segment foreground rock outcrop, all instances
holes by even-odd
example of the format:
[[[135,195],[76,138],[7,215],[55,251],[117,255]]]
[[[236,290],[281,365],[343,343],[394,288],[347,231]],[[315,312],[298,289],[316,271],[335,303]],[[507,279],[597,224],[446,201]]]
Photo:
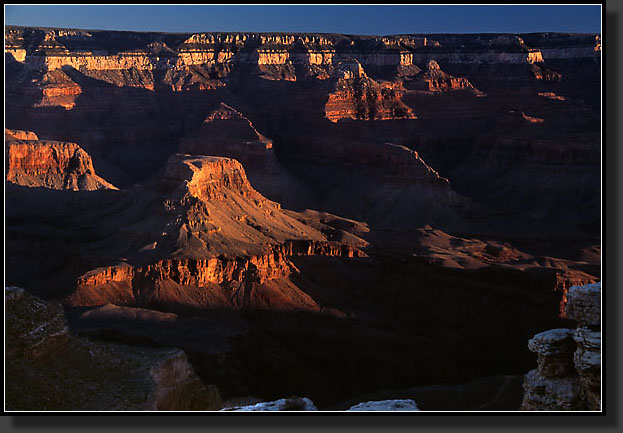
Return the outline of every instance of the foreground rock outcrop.
[[[221,406],[221,397],[217,388],[203,383],[196,375],[183,351],[173,348],[157,348],[98,341],[76,336],[69,332],[61,305],[52,301],[45,301],[31,295],[23,288],[7,287],[5,291],[6,313],[5,325],[6,333],[6,408],[10,410],[40,411],[51,410],[114,410],[118,411],[201,410],[218,410]]]
[[[524,398],[521,410],[539,410],[572,411],[582,410],[597,411],[601,410],[601,360],[600,301],[601,283],[570,287],[567,296],[567,316],[578,323],[578,329],[554,329],[535,335],[529,342],[528,346],[531,351],[538,355],[538,368],[527,373],[524,380]]]

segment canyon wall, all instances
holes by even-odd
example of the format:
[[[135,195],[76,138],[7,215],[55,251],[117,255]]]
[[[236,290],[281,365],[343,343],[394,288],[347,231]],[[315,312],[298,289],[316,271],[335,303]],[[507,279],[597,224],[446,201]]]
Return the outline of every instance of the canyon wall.
[[[415,35],[376,37],[306,34],[213,33],[159,35],[154,33],[147,34],[51,29],[36,29],[8,26],[5,33],[6,46],[5,51],[14,61],[22,63],[29,69],[42,69],[48,71],[70,68],[97,76],[98,72],[108,71],[113,72],[108,79],[117,84],[133,85],[153,90],[155,85],[154,72],[160,70],[185,70],[191,75],[190,68],[203,65],[214,75],[229,75],[232,64],[252,64],[271,75],[269,66],[289,67],[290,71],[277,79],[296,80],[292,65],[303,65],[309,68],[312,76],[324,78],[327,74],[320,74],[311,67],[329,68],[349,59],[356,59],[365,66],[406,66],[427,64],[431,60],[447,63],[474,63],[529,64],[542,62],[548,59],[594,57],[600,50],[599,45],[583,46],[584,40],[569,38],[566,45],[539,49],[539,44],[548,45],[548,34],[531,43],[536,46],[528,47],[520,36],[476,35],[469,37],[467,45],[451,38],[441,38],[441,42]],[[117,71],[136,70],[145,81],[122,80]]]

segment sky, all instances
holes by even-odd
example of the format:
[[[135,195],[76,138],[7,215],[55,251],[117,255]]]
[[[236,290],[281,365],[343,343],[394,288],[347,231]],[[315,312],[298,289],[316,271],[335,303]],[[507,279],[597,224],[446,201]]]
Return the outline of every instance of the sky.
[[[601,25],[601,5],[485,5],[478,6],[460,5],[429,6],[423,5],[350,5],[346,6],[278,5],[265,6],[259,5],[188,5],[184,6],[174,5],[5,5],[5,25],[44,27],[171,32],[305,32],[379,35],[413,33],[480,33],[493,32],[508,33],[555,32],[599,33]]]

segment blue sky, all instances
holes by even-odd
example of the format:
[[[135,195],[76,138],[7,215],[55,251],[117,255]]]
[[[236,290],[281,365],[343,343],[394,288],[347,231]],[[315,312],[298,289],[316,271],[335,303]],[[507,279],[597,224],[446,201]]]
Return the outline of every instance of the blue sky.
[[[601,10],[599,5],[580,6],[576,5],[469,6],[465,5],[431,6],[418,5],[376,6],[359,5],[351,6],[259,6],[234,6],[190,5],[186,6],[146,5],[55,6],[47,5],[5,5],[5,24],[11,25],[119,30],[177,32],[222,31],[269,32],[311,32],[379,35],[409,33],[463,33],[496,32],[520,33],[531,32],[563,32],[600,33]]]

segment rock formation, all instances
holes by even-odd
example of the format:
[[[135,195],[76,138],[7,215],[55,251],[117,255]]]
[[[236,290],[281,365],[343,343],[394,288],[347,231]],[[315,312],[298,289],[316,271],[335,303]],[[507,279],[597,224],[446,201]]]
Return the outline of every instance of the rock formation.
[[[83,190],[116,189],[114,186],[95,174],[91,157],[78,144],[53,141],[39,140],[35,133],[26,131],[5,130],[5,145],[8,167],[6,180],[15,184],[31,187],[43,187],[55,189]]]
[[[409,88],[425,90],[432,92],[445,92],[455,90],[467,90],[479,96],[482,96],[482,92],[478,91],[465,77],[455,77],[443,71],[435,60],[430,60],[426,66],[425,70],[415,76],[412,81],[413,81]]]
[[[416,117],[409,107],[400,101],[402,90],[400,85],[389,82],[378,83],[367,76],[358,60],[341,61],[336,65],[335,74],[337,81],[335,85],[335,91],[330,94],[325,106],[325,117],[333,122],[348,118],[358,120],[412,119]]]
[[[7,314],[6,328],[7,350],[5,361],[7,375],[11,377],[6,389],[6,403],[9,410],[35,411],[56,410],[115,410],[119,411],[196,410],[218,410],[221,406],[221,398],[218,389],[211,385],[205,384],[198,378],[183,352],[173,348],[153,348],[95,341],[74,335],[69,330],[61,305],[52,301],[45,301],[31,295],[23,288],[7,287],[5,291]]]
[[[600,305],[601,283],[570,287],[567,295],[567,317],[577,322],[578,326],[577,330],[567,329],[553,329],[536,335],[528,342],[528,348],[538,356],[538,368],[527,373],[524,380],[524,398],[521,410],[538,410],[542,411],[553,410],[582,410],[597,411],[601,410],[601,310]]]
[[[307,188],[281,165],[276,158],[273,147],[273,141],[258,132],[248,118],[238,111],[222,102],[206,118],[198,129],[191,132],[180,140],[180,152],[186,154],[222,156],[236,159],[243,165],[253,187],[265,196],[286,206],[301,207],[303,202],[309,201],[309,192]]]
[[[258,158],[260,163],[267,150],[272,149],[272,141],[261,134],[254,128],[250,121],[239,112],[225,103],[220,103],[218,107],[207,116],[199,130],[192,136],[180,141],[180,153],[199,154],[236,157],[243,165],[255,166],[254,160],[245,158]]]
[[[157,301],[167,302],[182,301],[206,308],[227,306],[248,307],[261,300],[250,295],[254,287],[274,279],[284,278],[298,271],[288,257],[302,255],[316,255],[352,257],[365,256],[363,252],[351,245],[328,241],[321,232],[282,211],[278,203],[269,201],[252,188],[240,163],[232,159],[210,156],[193,156],[177,154],[173,156],[151,184],[152,193],[159,197],[149,219],[143,219],[132,231],[136,247],[129,258],[135,265],[121,263],[92,270],[78,278],[76,290],[68,301],[73,305],[101,305],[109,302],[125,305],[148,305]],[[288,308],[318,309],[317,305],[306,295],[295,290],[293,294],[282,293],[283,301]],[[129,226],[136,215],[120,213],[118,225]],[[137,198],[148,196],[142,188],[135,192]],[[277,298],[262,302],[273,303],[275,309],[279,303]],[[209,289],[210,295],[205,295],[205,289]]]
[[[16,140],[39,140],[38,136],[34,132],[30,131],[12,130],[5,128],[5,141]]]
[[[129,75],[125,75],[126,85],[140,85],[154,88],[154,71],[203,67],[207,73],[228,73],[234,63],[248,63],[256,65],[270,79],[294,80],[295,76],[287,75],[275,77],[270,69],[262,69],[270,66],[289,67],[296,64],[309,66],[334,64],[348,57],[360,57],[363,63],[375,66],[424,64],[436,55],[440,61],[460,61],[535,64],[551,58],[564,58],[595,55],[599,42],[587,35],[571,35],[565,39],[557,39],[557,34],[536,34],[519,36],[505,35],[466,35],[462,40],[455,35],[439,35],[432,40],[423,35],[401,35],[377,37],[366,37],[339,35],[301,34],[213,33],[180,34],[134,33],[125,39],[122,32],[89,31],[68,29],[43,29],[8,26],[5,33],[6,51],[14,62],[27,63],[34,62],[50,71],[69,66],[77,70],[108,71],[112,80],[124,77],[120,71],[134,68],[142,82],[133,82]]]

